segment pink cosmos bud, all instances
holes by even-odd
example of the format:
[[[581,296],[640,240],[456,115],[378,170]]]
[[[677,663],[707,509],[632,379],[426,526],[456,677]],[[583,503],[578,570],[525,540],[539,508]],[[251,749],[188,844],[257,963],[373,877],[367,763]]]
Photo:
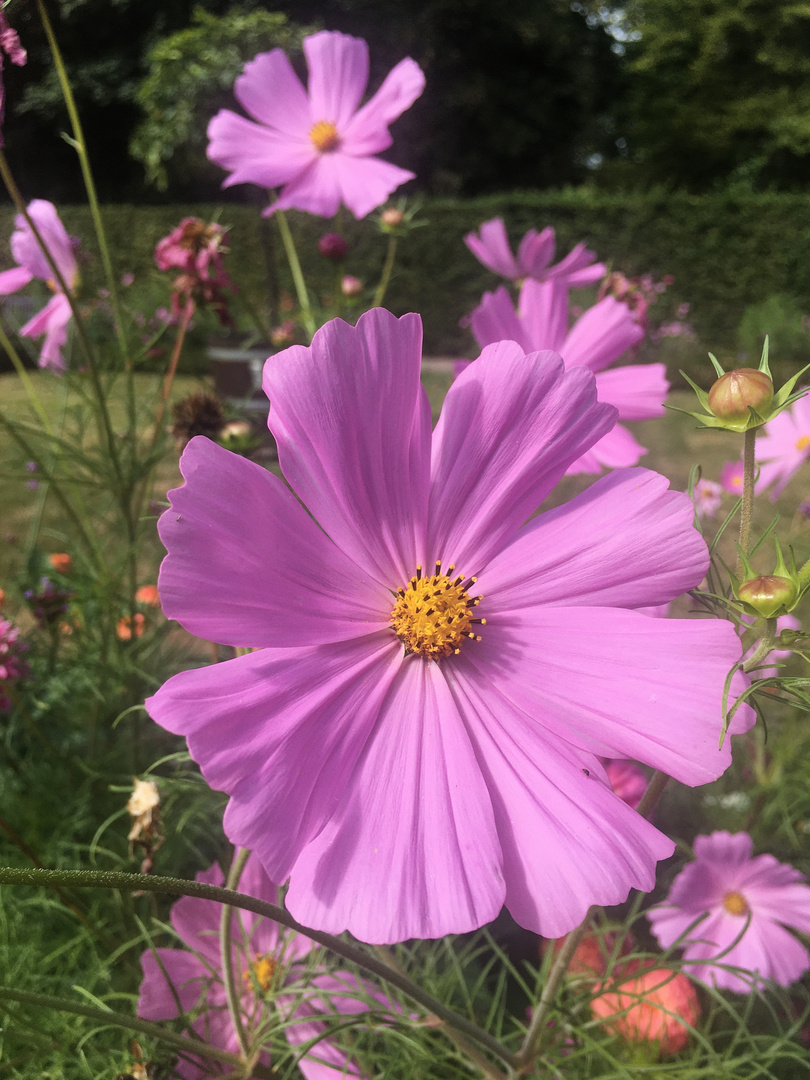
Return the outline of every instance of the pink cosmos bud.
[[[788,608],[797,600],[798,591],[796,585],[789,578],[773,575],[762,575],[741,583],[737,592],[738,599],[745,602],[764,618],[773,618],[783,607]]]
[[[708,394],[708,403],[712,414],[722,420],[735,421],[744,421],[749,417],[749,406],[761,415],[767,411],[771,404],[774,394],[774,387],[771,378],[764,372],[750,368],[741,368],[722,375],[713,385]]]
[[[318,250],[321,255],[328,260],[337,263],[344,261],[348,250],[348,245],[345,239],[340,233],[326,233],[318,240]]]
[[[602,1021],[607,1029],[620,1035],[630,1043],[656,1045],[663,1056],[677,1053],[687,1045],[690,1034],[686,1024],[694,1026],[700,1016],[700,1006],[695,988],[686,976],[679,972],[659,968],[640,972],[627,979],[606,984],[616,989],[594,998],[591,1003],[591,1010],[595,1018]]]
[[[402,225],[405,219],[404,211],[392,207],[381,211],[380,220],[384,225],[391,227],[397,227]]]
[[[357,277],[350,275],[345,275],[342,280],[341,287],[342,292],[345,297],[350,298],[359,296],[362,292],[363,288],[363,284]]]

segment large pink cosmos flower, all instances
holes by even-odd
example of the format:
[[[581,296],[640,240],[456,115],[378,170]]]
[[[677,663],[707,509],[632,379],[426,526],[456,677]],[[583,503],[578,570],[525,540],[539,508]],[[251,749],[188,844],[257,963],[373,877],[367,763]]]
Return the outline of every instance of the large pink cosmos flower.
[[[236,986],[240,988],[242,1017],[249,1039],[261,1039],[262,1028],[269,1023],[274,1006],[283,1015],[285,1035],[293,1048],[320,1037],[312,1050],[299,1059],[298,1066],[307,1080],[336,1080],[340,1077],[361,1075],[352,1060],[334,1043],[325,1038],[324,1014],[357,1015],[367,1011],[370,996],[389,1012],[392,1006],[383,996],[348,972],[313,971],[308,957],[315,946],[311,939],[286,931],[276,923],[241,909],[233,915],[232,952]],[[197,1038],[216,1048],[240,1055],[239,1040],[228,1009],[220,949],[221,905],[200,898],[182,897],[171,909],[171,925],[186,948],[160,948],[144,952],[141,959],[143,973],[137,1015],[145,1020],[167,1020],[198,1008],[199,1014],[190,1026]],[[267,876],[256,856],[249,856],[239,886],[240,892],[278,905],[278,889]],[[190,1055],[182,1057],[175,1070],[185,1080],[227,1073],[227,1067]],[[216,865],[197,875],[197,881],[221,887],[225,880],[221,869]],[[258,1060],[266,1066],[270,1065],[269,1053],[263,1052]],[[323,996],[301,995],[304,989],[318,991]]]
[[[755,490],[761,492],[772,486],[771,500],[775,501],[795,474],[810,458],[810,394],[799,399],[789,408],[768,422],[756,444],[756,460],[760,470]]]
[[[516,282],[528,277],[539,281],[554,280],[568,288],[580,287],[600,280],[606,273],[606,265],[594,262],[596,256],[581,243],[576,245],[568,255],[555,265],[551,265],[555,252],[555,230],[548,226],[540,233],[532,229],[523,238],[519,246],[517,257],[512,254],[504,222],[500,217],[481,224],[478,234],[472,232],[464,236],[464,242],[472,253],[484,266],[503,277]]]
[[[0,273],[0,295],[7,295],[27,286],[35,277],[45,281],[55,293],[42,310],[32,317],[19,331],[22,336],[36,338],[45,334],[38,365],[59,372],[66,370],[62,351],[67,339],[67,326],[71,317],[71,306],[25,218],[19,214],[15,219],[15,230],[10,239],[10,246],[18,267]],[[35,199],[28,206],[28,212],[44,241],[70,292],[74,291],[78,283],[79,275],[73,243],[58,215],[55,206],[47,200]]]
[[[472,331],[480,347],[505,339],[515,340],[527,352],[548,349],[561,353],[567,367],[581,366],[595,372],[598,398],[617,407],[619,420],[640,420],[662,416],[669,387],[664,364],[634,365],[604,370],[644,337],[644,332],[627,305],[608,296],[587,310],[569,330],[568,289],[556,281],[541,283],[529,279],[521,287],[518,311],[503,285],[494,292],[485,293],[480,305],[471,314]],[[634,466],[646,451],[623,424],[618,424],[567,469],[568,473],[599,473],[604,468]]]
[[[709,916],[694,927],[685,942],[684,955],[690,975],[724,988],[746,993],[770,979],[785,987],[810,968],[810,953],[785,927],[810,933],[810,888],[799,871],[767,854],[752,858],[752,839],[747,833],[716,832],[696,838],[694,845],[696,859],[676,877],[666,902],[647,911],[654,935],[664,949],[674,944],[704,912]],[[721,965],[741,968],[757,977],[749,980]]]
[[[308,91],[304,89],[285,53],[279,49],[259,55],[247,64],[235,84],[236,98],[257,123],[223,109],[208,124],[208,157],[231,173],[222,186],[248,182],[267,188],[283,187],[279,197],[264,213],[271,214],[277,209],[295,208],[328,218],[334,215],[342,203],[360,220],[415,174],[374,157],[393,143],[387,127],[414,102],[424,88],[424,74],[413,59],[404,59],[389,74],[376,94],[362,108],[358,108],[369,78],[369,59],[366,41],[336,32],[324,31],[306,38],[303,45],[309,72]]]
[[[159,529],[168,551],[158,583],[164,611],[196,635],[259,651],[170,679],[146,705],[156,722],[184,737],[210,785],[231,795],[224,822],[230,840],[256,851],[274,881],[290,880],[287,905],[301,923],[379,943],[472,930],[495,918],[504,902],[520,924],[554,938],[578,924],[591,904],[616,904],[633,888],[651,889],[656,861],[672,853],[673,844],[613,794],[598,756],[634,758],[694,786],[718,777],[730,762],[728,743],[717,750],[723,678],[741,651],[731,623],[653,619],[626,608],[664,603],[700,582],[708,566],[707,547],[692,526],[693,503],[650,470],[623,470],[604,477],[567,505],[526,521],[565,472],[615,421],[615,408],[597,401],[594,375],[580,366],[567,371],[556,353],[526,353],[513,341],[490,346],[452,385],[432,437],[429,404],[420,383],[420,318],[372,309],[354,327],[335,319],[317,332],[310,347],[294,346],[268,359],[263,378],[285,483],[258,466],[198,436],[180,460],[186,484],[173,492]]]

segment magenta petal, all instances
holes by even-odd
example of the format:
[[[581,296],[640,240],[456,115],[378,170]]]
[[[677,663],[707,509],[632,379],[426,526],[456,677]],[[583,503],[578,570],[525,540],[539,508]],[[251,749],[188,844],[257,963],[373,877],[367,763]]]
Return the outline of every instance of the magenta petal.
[[[288,482],[331,539],[370,575],[393,590],[408,581],[421,557],[427,506],[430,435],[430,410],[420,382],[421,328],[419,317],[410,314],[398,319],[379,307],[361,316],[355,328],[335,319],[317,332],[310,347],[295,346],[270,358],[265,365],[263,386],[271,402],[269,425],[277,439],[281,467]]]
[[[569,367],[570,363],[565,348],[568,323],[568,292],[565,287],[552,281],[542,283],[528,278],[520,291],[519,308],[521,322],[533,350],[548,349],[562,353],[564,360]]]
[[[168,554],[161,567],[159,590],[164,613],[198,636],[232,646],[279,647],[320,644],[361,636],[388,626],[392,602],[391,593],[370,578],[325,536],[281,481],[265,469],[201,436],[190,441],[180,460],[185,484],[169,493],[171,508],[161,518],[159,530]]]
[[[19,333],[23,336],[36,338],[53,330],[63,328],[71,318],[71,308],[66,296],[60,292],[53,295],[45,306],[21,327]]]
[[[297,139],[248,120],[229,110],[220,110],[209,122],[207,134],[209,141],[207,153],[210,160],[230,172],[222,186],[229,186],[239,183],[254,183],[263,187],[272,188],[289,183],[301,173],[314,165],[318,158],[317,151],[307,138]]]
[[[357,219],[362,219],[387,200],[390,194],[402,184],[415,177],[413,173],[373,157],[353,157],[343,153],[335,153],[331,155],[324,155],[319,163],[319,182],[328,175],[328,186],[333,187],[339,192],[341,201],[348,207]]]
[[[496,342],[508,340],[517,342],[525,352],[531,352],[535,346],[519,318],[510,295],[504,286],[500,286],[493,292],[486,292],[482,298],[481,302],[472,312],[470,318],[472,331],[481,349]]]
[[[305,37],[303,45],[309,72],[308,89],[312,122],[325,121],[333,123],[341,133],[357,109],[368,82],[369,66],[368,46],[364,40],[337,32],[324,31]]]
[[[644,329],[635,319],[628,306],[611,296],[607,296],[584,312],[568,333],[561,351],[567,365],[582,365],[595,372],[601,371],[644,337]]]
[[[716,779],[731,764],[730,738],[719,748],[723,686],[726,673],[740,657],[740,642],[730,622],[653,619],[636,612],[609,608],[550,607],[522,608],[490,617],[482,604],[487,620],[481,642],[466,651],[470,661],[479,671],[482,678],[552,733],[574,745],[603,757],[625,757],[650,765],[692,786]],[[737,714],[738,724],[751,726],[754,713],[745,706]]]
[[[312,123],[307,95],[287,56],[282,49],[276,49],[268,53],[262,53],[247,63],[234,85],[235,96],[246,111],[257,121],[297,139],[308,135]]]
[[[413,59],[405,58],[392,69],[375,95],[359,110],[342,131],[342,146],[345,152],[355,155],[376,154],[386,149],[393,142],[387,128],[396,119],[418,98],[424,89],[425,77],[419,65]]]
[[[439,665],[414,657],[407,658],[381,709],[376,728],[331,820],[304,850],[293,869],[286,903],[299,922],[336,933],[347,929],[356,937],[372,943],[390,943],[414,937],[433,938],[474,929],[496,917],[504,898],[500,851],[488,795],[479,766]]]
[[[225,815],[225,831],[231,841],[256,852],[273,881],[284,881],[303,846],[325,825],[345,791],[356,762],[375,723],[383,699],[401,664],[402,646],[390,632],[363,639],[310,649],[264,650],[206,668],[184,672],[170,679],[145,705],[151,717],[168,730],[187,737],[190,751],[210,786],[232,796]]]
[[[77,265],[73,245],[54,205],[46,200],[34,199],[27,206],[28,213],[69,289],[75,286],[77,274]],[[23,215],[19,214],[15,219],[16,230],[12,235],[10,244],[15,260],[22,266],[31,271],[33,275],[47,281],[54,279],[54,273],[28,223]]]
[[[306,1080],[336,1080],[340,1077],[361,1075],[355,1064],[346,1052],[327,1037],[329,1026],[324,1020],[330,1016],[339,1018],[368,1012],[368,997],[374,994],[370,983],[360,984],[357,977],[347,972],[337,972],[333,974],[317,974],[309,981],[309,989],[323,991],[323,997],[307,997],[297,1003],[283,1024],[285,1035],[292,1048],[296,1048],[315,1038],[320,1038],[296,1063]]]
[[[647,452],[646,448],[640,445],[628,429],[618,422],[614,428],[566,469],[566,475],[601,473],[605,469],[626,469],[637,465],[639,461]]]
[[[539,280],[543,277],[554,257],[556,243],[555,236],[555,230],[551,227],[546,227],[538,234],[535,230],[531,230],[523,237],[518,250],[518,263],[523,273]]]
[[[555,605],[638,607],[662,604],[699,585],[709,566],[707,545],[693,525],[694,504],[685,494],[671,491],[666,478],[654,472],[639,468],[608,474],[566,504],[537,516],[494,558],[479,576],[478,587],[484,597],[487,618],[535,605]]]
[[[7,295],[15,292],[29,284],[33,279],[34,275],[31,271],[23,267],[17,267],[1,272],[0,273],[0,295]]]
[[[203,960],[192,952],[182,949],[162,948],[156,950],[157,956],[150,950],[143,953],[141,960],[143,979],[140,987],[137,1014],[140,1018],[148,1020],[162,1020],[178,1016],[178,998],[181,1012],[190,1012],[205,992],[212,977],[211,969]]]
[[[620,367],[598,373],[596,377],[598,399],[615,405],[619,411],[619,419],[625,421],[644,420],[663,416],[665,411],[664,403],[670,389],[664,364],[646,364]]]
[[[456,701],[466,721],[493,804],[500,842],[503,850],[508,910],[521,925],[553,939],[579,925],[591,904],[615,904],[624,900],[632,887],[647,891],[654,886],[656,861],[671,855],[675,845],[613,794],[597,759],[572,749],[510,703],[490,686],[485,672],[462,661],[452,669],[449,679]]]
[[[454,562],[462,574],[477,574],[538,506],[560,478],[567,466],[614,425],[614,408],[597,402],[593,377],[583,369],[564,370],[561,359],[554,353],[526,353],[511,341],[485,347],[481,357],[456,379],[448,393],[434,434],[428,563],[436,559]]]
[[[487,268],[504,277],[515,280],[521,276],[521,271],[511,251],[503,219],[497,218],[481,224],[478,235],[471,232],[464,237],[464,242],[476,258]]]

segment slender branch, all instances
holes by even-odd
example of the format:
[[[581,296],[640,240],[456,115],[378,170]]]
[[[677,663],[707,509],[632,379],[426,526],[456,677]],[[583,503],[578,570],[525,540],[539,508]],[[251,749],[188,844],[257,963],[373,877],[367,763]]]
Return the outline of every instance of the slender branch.
[[[275,213],[296,290],[305,328],[311,340],[315,333],[316,326],[312,311],[305,281],[291,232],[284,211],[279,210]]]
[[[1,323],[0,325],[0,345],[11,360],[16,372],[24,387],[29,400],[45,430],[49,436],[53,437],[54,433],[47,413],[39,395],[17,351]]]
[[[778,620],[774,617],[765,620],[765,628],[759,643],[755,650],[751,655],[742,665],[742,670],[747,673],[757,667],[763,659],[767,657],[774,647]]]
[[[408,978],[374,957],[365,949],[324,932],[301,925],[282,907],[226,889],[184,879],[105,871],[63,870],[29,870],[0,866],[0,885],[55,886],[104,888],[191,896],[232,905],[275,921],[307,937],[400,990],[428,1011],[490,1051],[513,1069],[519,1064],[517,1056],[491,1035],[429,994]]]
[[[243,1021],[240,998],[235,985],[232,944],[233,906],[225,903],[222,908],[220,927],[220,945],[221,963],[228,1007],[234,1029],[243,1055],[247,1058],[249,1053],[249,1044]],[[227,879],[226,887],[231,890],[235,890],[250,854],[249,849],[241,849],[236,854]]]
[[[185,306],[175,342],[161,389],[161,399],[156,413],[150,449],[154,449],[158,439],[169,396],[172,388],[185,338],[194,310],[194,302],[188,301]]]
[[[643,817],[647,818],[652,812],[670,778],[668,775],[658,770],[656,770],[650,780],[637,808],[637,812]]]
[[[741,580],[743,576],[744,568],[742,556],[748,554],[750,542],[750,535],[753,512],[754,490],[754,482],[756,470],[755,453],[755,442],[758,428],[751,428],[744,433],[743,465],[743,486],[739,538],[740,550],[737,561],[736,570],[736,577]]]
[[[394,264],[397,247],[397,236],[391,235],[389,239],[384,266],[381,275],[380,281],[374,295],[373,306],[377,307],[381,307],[389,284]]]

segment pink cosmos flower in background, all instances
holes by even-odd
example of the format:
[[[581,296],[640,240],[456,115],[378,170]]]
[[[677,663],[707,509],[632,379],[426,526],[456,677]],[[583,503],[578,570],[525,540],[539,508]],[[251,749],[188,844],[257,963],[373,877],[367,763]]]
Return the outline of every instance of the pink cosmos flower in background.
[[[264,213],[292,207],[324,217],[334,216],[342,203],[360,220],[415,174],[374,157],[393,143],[388,126],[418,98],[424,87],[424,74],[412,58],[403,59],[389,74],[375,95],[358,109],[370,76],[367,42],[338,32],[322,31],[303,40],[309,75],[308,91],[304,89],[285,53],[279,49],[259,55],[247,64],[235,84],[236,97],[255,122],[223,109],[208,124],[208,158],[230,172],[223,186],[249,182],[265,188],[282,188],[279,198]]]
[[[317,947],[310,939],[283,929],[276,923],[241,909],[233,915],[232,950],[235,984],[241,988],[242,1017],[249,1037],[257,1037],[275,1007],[282,1015],[286,1037],[294,1049],[328,1030],[323,1018],[336,1014],[345,1017],[367,1013],[370,996],[385,1011],[393,1010],[386,998],[348,972],[313,971],[308,955]],[[183,1012],[200,1011],[190,1027],[199,1040],[239,1056],[240,1046],[227,1005],[220,950],[221,906],[213,901],[183,896],[171,909],[171,925],[186,948],[160,948],[142,953],[143,976],[136,1015],[147,1020],[167,1020],[179,1015],[178,1003]],[[297,1062],[306,1080],[336,1080],[340,1077],[362,1075],[350,1057],[328,1038],[323,1038]],[[279,904],[278,887],[270,881],[255,855],[249,856],[238,890],[255,898]],[[229,1072],[226,1066],[189,1055],[181,1057],[175,1072],[186,1080]],[[197,875],[196,881],[218,886],[224,885],[224,874],[217,864]],[[322,991],[322,998],[299,994],[305,989]],[[264,1051],[258,1059],[263,1066],[270,1066],[270,1055]]]
[[[20,636],[20,629],[7,620],[0,617],[0,712],[8,712],[12,707],[12,701],[9,692],[16,683],[28,675],[29,671],[28,665],[24,658],[29,646]]]
[[[494,918],[505,903],[519,924],[555,938],[579,924],[591,904],[616,904],[633,888],[650,889],[656,862],[672,853],[673,844],[614,795],[598,757],[632,757],[694,786],[719,776],[731,761],[728,741],[718,750],[722,684],[741,647],[729,622],[652,619],[627,608],[661,604],[701,582],[709,562],[706,545],[692,526],[692,501],[650,470],[622,470],[604,477],[568,504],[528,520],[570,465],[613,426],[616,410],[597,401],[594,375],[581,366],[566,370],[559,356],[504,342],[491,346],[452,384],[434,435],[422,383],[420,318],[373,308],[353,327],[336,318],[317,332],[310,347],[294,346],[268,359],[263,378],[281,467],[294,495],[277,476],[201,437],[191,440],[180,462],[185,484],[174,491],[159,528],[168,552],[158,582],[165,613],[202,638],[259,650],[226,662],[174,676],[146,704],[160,725],[184,737],[210,785],[231,795],[224,822],[229,839],[256,852],[274,881],[290,880],[287,908],[304,924],[378,943],[473,930]]]
[[[779,414],[766,424],[756,444],[756,461],[760,471],[756,486],[757,493],[771,488],[771,501],[775,501],[793,477],[810,458],[810,395],[806,395],[793,403],[790,408]]]
[[[767,854],[752,857],[753,841],[747,833],[716,832],[695,838],[695,861],[685,867],[674,881],[666,902],[650,909],[647,914],[655,936],[664,949],[673,945],[704,912],[709,916],[691,930],[682,952],[690,974],[716,986],[745,993],[769,980],[786,987],[810,968],[810,953],[785,927],[810,933],[810,888],[799,871]],[[720,965],[742,968],[752,976],[750,980]],[[712,963],[722,951],[723,957]]]
[[[723,466],[720,477],[720,483],[722,487],[726,492],[739,496],[742,494],[744,473],[743,460],[739,460],[726,462]]]
[[[719,483],[706,479],[701,479],[694,485],[694,501],[697,514],[702,518],[711,518],[715,517],[722,504],[722,497],[723,487]]]
[[[16,66],[24,66],[27,62],[27,52],[21,45],[18,34],[8,23],[3,5],[0,9],[0,76],[2,75],[4,53]],[[4,145],[2,133],[2,126],[4,118],[5,102],[5,88],[0,77],[0,147]]]
[[[605,264],[595,262],[596,256],[581,243],[576,245],[568,255],[555,265],[551,265],[555,252],[555,230],[549,226],[539,233],[533,229],[526,234],[519,245],[517,257],[512,254],[504,222],[500,217],[481,224],[478,234],[472,232],[464,236],[464,242],[472,253],[484,266],[503,277],[515,281],[531,278],[539,281],[554,280],[566,288],[580,287],[600,280],[606,272]]]
[[[225,291],[236,292],[236,288],[225,273],[223,255],[227,251],[228,231],[216,222],[206,223],[196,217],[186,217],[170,234],[159,241],[155,249],[155,262],[161,271],[176,269],[182,271],[174,281],[171,299],[173,316],[178,319],[191,304],[192,312],[197,304],[210,306],[217,314],[222,325],[233,326],[233,320],[229,312]]]
[[[67,326],[71,317],[71,308],[67,297],[54,277],[53,272],[25,218],[18,214],[10,241],[11,250],[18,267],[0,273],[0,295],[9,295],[26,286],[35,278],[45,281],[55,294],[46,305],[18,331],[22,336],[36,338],[45,335],[38,366],[60,372],[66,370],[62,351],[67,339]],[[55,206],[48,201],[36,199],[28,205],[28,212],[61,274],[69,291],[73,293],[78,284],[79,274],[74,245],[58,215]]]
[[[604,762],[605,771],[613,792],[634,810],[636,810],[646,790],[648,781],[646,776],[640,768],[631,761],[620,759],[611,759]]]
[[[626,304],[608,296],[586,311],[569,330],[568,290],[556,281],[540,283],[529,279],[521,287],[518,311],[503,285],[494,292],[485,293],[480,305],[471,313],[472,332],[481,347],[500,340],[515,340],[526,351],[549,349],[560,353],[567,367],[581,366],[595,372],[598,398],[617,407],[619,420],[639,420],[662,416],[669,387],[664,364],[634,365],[604,370],[644,337],[644,331]],[[618,424],[578,460],[570,463],[568,473],[599,473],[604,468],[634,466],[646,451],[623,424]]]

